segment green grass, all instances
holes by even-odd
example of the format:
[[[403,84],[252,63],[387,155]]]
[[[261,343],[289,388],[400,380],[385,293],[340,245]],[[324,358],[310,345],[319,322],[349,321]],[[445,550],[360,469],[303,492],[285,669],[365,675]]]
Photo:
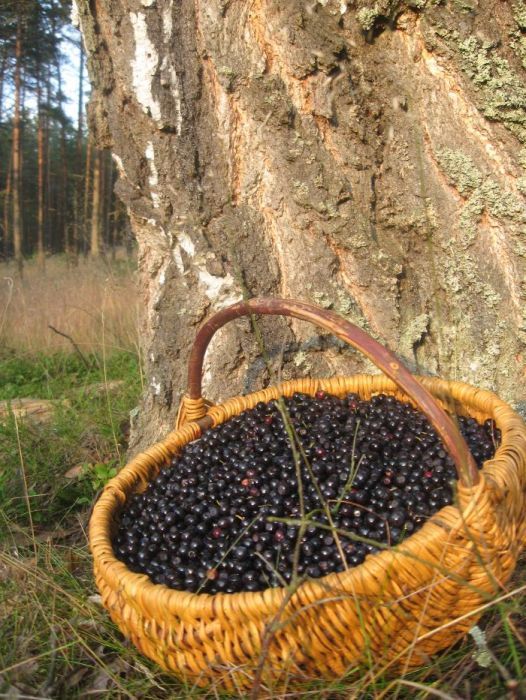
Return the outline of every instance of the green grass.
[[[92,355],[86,356],[88,367],[78,356],[62,354],[22,358],[8,357],[0,362],[0,401],[23,397],[56,401],[53,420],[42,424],[16,419],[11,415],[0,423],[0,452],[3,458],[0,467],[0,532],[7,522],[22,526],[29,525],[29,504],[33,522],[43,527],[57,527],[90,502],[95,492],[115,468],[123,464],[125,453],[124,439],[130,412],[137,402],[141,391],[140,373],[136,357],[128,352],[111,355],[105,363],[102,358]],[[81,477],[66,478],[65,472],[82,464]]]
[[[135,355],[120,352],[107,357],[87,355],[88,367],[78,355],[57,354],[28,357],[4,356],[0,361],[0,400],[28,397],[58,402],[53,421],[40,425],[12,418],[0,423],[0,692],[0,697],[71,699],[91,697],[118,698],[218,698],[216,691],[202,691],[161,672],[122,637],[101,605],[93,579],[86,534],[90,506],[98,489],[125,460],[127,420],[141,393],[141,376]],[[318,682],[287,695],[262,691],[259,697],[311,698],[315,700],[362,700],[446,698],[488,700],[523,698],[526,663],[526,593],[522,591],[491,607],[479,623],[487,649],[470,637],[431,660],[429,665],[399,677],[384,672],[381,666],[351,670],[348,676],[332,683]],[[521,564],[506,591],[526,585],[526,567]],[[76,465],[83,465],[76,478],[68,479],[64,474]]]
[[[0,401],[25,397],[48,399],[58,399],[72,395],[75,390],[84,389],[91,384],[104,381],[104,364],[102,358],[94,354],[86,355],[87,367],[79,355],[61,352],[50,355],[39,354],[35,356],[5,355],[0,361]],[[110,355],[105,362],[107,380],[132,380],[133,391],[137,392],[138,369],[137,358],[133,353],[122,352]]]
[[[18,533],[12,535],[11,546],[16,541],[16,556],[5,550],[0,556],[0,570],[8,580],[0,590],[0,695],[10,687],[15,687],[21,692],[41,698],[84,698],[97,691],[96,698],[213,698],[216,694],[186,685],[163,673],[124,640],[99,603],[92,579],[89,553],[79,526],[79,532],[64,539],[59,536],[49,542],[38,542],[36,556],[30,538],[23,544]],[[477,651],[472,639],[468,638],[451,650],[437,657],[428,666],[409,673],[402,679],[380,673],[373,679],[367,678],[367,669],[356,670],[345,679],[330,683],[313,683],[301,691],[285,697],[303,697],[315,700],[379,700],[383,698],[420,699],[439,697],[479,700],[520,699],[522,695],[509,693],[509,681],[494,663],[486,669],[480,667],[474,657]],[[523,597],[507,603],[501,615],[496,609],[479,624],[486,632],[488,646],[511,679],[516,679],[511,649],[502,622],[508,615],[517,626],[525,601]],[[518,660],[524,669],[526,658],[523,646]],[[263,692],[260,697],[282,698],[281,693],[268,694]],[[515,632],[513,646],[521,646]]]
[[[174,679],[164,675],[123,639],[99,603],[91,574],[91,563],[86,544],[74,543],[81,535],[77,535],[65,541],[38,543],[36,554],[29,542],[25,546],[18,544],[16,558],[5,551],[0,555],[0,568],[10,578],[0,589],[0,664],[0,696],[10,688],[41,698],[83,698],[92,693],[97,697],[120,698],[133,697],[166,698],[173,689],[174,697],[183,697],[181,685]]]

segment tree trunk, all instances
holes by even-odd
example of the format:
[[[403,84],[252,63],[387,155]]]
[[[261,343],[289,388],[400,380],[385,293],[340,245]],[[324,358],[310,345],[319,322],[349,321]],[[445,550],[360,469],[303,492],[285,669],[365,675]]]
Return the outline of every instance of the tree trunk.
[[[3,114],[3,103],[4,87],[5,77],[7,65],[7,50],[3,51],[1,60],[0,65],[0,118]]]
[[[45,226],[45,207],[44,203],[45,167],[44,122],[45,120],[42,105],[42,91],[40,69],[37,78],[37,109],[38,113],[37,120],[37,197],[38,201],[37,206],[37,259],[38,265],[41,270],[45,270],[44,228]]]
[[[46,167],[45,180],[45,190],[47,194],[46,221],[44,247],[53,253],[57,252],[57,235],[56,216],[57,212],[56,207],[56,191],[54,174],[53,169],[53,157],[51,140],[50,135],[49,121],[51,117],[47,116],[47,127],[44,134],[45,140],[44,146]],[[51,75],[50,67],[48,64],[46,79],[46,103],[49,110],[52,104]]]
[[[12,195],[13,213],[13,232],[14,254],[17,267],[19,274],[22,275],[23,271],[23,260],[22,239],[23,235],[22,226],[22,217],[20,200],[21,196],[21,161],[22,157],[21,140],[21,111],[20,107],[21,99],[22,42],[22,34],[21,19],[19,16],[17,27],[15,58],[15,67],[14,86],[15,90],[14,103],[13,126],[13,159],[12,163],[13,181]]]
[[[106,250],[111,250],[112,257],[114,260],[114,251],[112,245],[111,234],[113,211],[112,213],[113,190],[113,166],[110,152],[107,149],[104,154],[104,233],[105,246]]]
[[[68,169],[66,145],[65,120],[63,114],[63,103],[62,78],[59,59],[56,59],[55,66],[57,81],[58,107],[61,114],[60,123],[60,179],[59,192],[57,200],[57,214],[58,228],[62,235],[62,239],[64,242],[64,251],[68,264],[71,262],[71,246],[68,211],[67,212],[69,200],[68,195]]]
[[[76,153],[75,180],[73,198],[73,223],[72,246],[72,261],[75,266],[78,265],[79,246],[81,226],[81,206],[82,184],[82,158],[83,126],[84,102],[83,96],[84,68],[84,54],[81,42],[79,43],[79,77],[78,100],[78,112],[77,123],[76,144],[75,149]]]
[[[105,150],[101,152],[100,171],[100,229],[100,236],[105,252],[109,246],[109,204],[108,199],[109,179],[108,167],[110,156],[109,151]]]
[[[96,148],[94,157],[93,180],[92,210],[91,223],[90,252],[90,257],[98,257],[100,254],[101,228],[101,167],[102,151]]]
[[[2,120],[3,114],[3,105],[4,89],[5,79],[7,64],[7,49],[4,48],[0,62],[0,121]],[[0,163],[0,182],[1,180],[2,168],[4,167],[4,163]],[[7,174],[7,167],[5,167],[5,171]]]
[[[525,340],[526,109],[524,17],[517,3],[483,0],[443,4],[432,0],[324,1],[300,2],[221,0],[145,0],[141,3],[100,1],[95,4],[77,0],[93,88],[91,112],[100,144],[112,147],[120,176],[118,193],[128,207],[138,244],[144,314],[143,338],[150,384],[136,429],[136,445],[148,444],[170,428],[186,381],[186,361],[197,327],[209,313],[247,295],[276,295],[312,301],[343,314],[394,349],[413,370],[461,380],[493,390],[516,404],[524,400]],[[302,323],[267,318],[261,322],[269,355],[282,364],[282,377],[372,371],[367,361]],[[218,335],[208,353],[204,387],[212,401],[255,388],[268,379],[247,321],[233,324]]]
[[[6,177],[6,183],[3,202],[3,253],[6,260],[11,256],[11,241],[12,235],[11,228],[11,219],[10,215],[12,212],[11,202],[12,194],[12,179],[13,147],[12,143],[8,161],[6,165],[7,172]]]
[[[90,134],[88,133],[86,152],[85,174],[84,181],[83,219],[83,232],[82,249],[84,257],[86,257],[88,252],[88,241],[90,237],[89,228],[89,211],[90,195],[91,173],[92,147],[92,139]]]

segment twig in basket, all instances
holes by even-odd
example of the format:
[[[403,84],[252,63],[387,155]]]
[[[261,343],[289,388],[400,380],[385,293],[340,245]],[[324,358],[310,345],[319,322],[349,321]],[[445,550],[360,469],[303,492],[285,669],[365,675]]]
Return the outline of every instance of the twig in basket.
[[[274,576],[279,582],[281,586],[285,588],[287,587],[287,583],[276,568],[274,568],[270,562],[262,556],[260,552],[255,551],[254,553],[265,565],[271,571]]]
[[[357,463],[355,459],[357,437],[360,425],[360,420],[358,420],[356,426],[353,439],[351,458],[351,464],[348,477],[340,496],[338,499],[334,508],[334,509],[337,514],[342,502],[351,488],[364,456],[365,455],[361,455]]]
[[[258,511],[257,515],[251,521],[242,531],[235,539],[232,543],[228,548],[220,560],[216,564],[214,568],[218,569],[228,556],[231,551],[237,544],[246,534],[255,523],[259,517],[260,512]],[[197,593],[200,593],[203,588],[206,584],[209,578],[205,577],[202,581],[198,589],[197,588]]]

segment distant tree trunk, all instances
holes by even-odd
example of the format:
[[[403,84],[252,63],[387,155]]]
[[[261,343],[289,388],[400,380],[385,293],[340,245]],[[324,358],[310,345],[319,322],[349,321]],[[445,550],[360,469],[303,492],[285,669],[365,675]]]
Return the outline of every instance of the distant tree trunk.
[[[89,222],[90,189],[91,179],[92,142],[91,134],[88,132],[85,167],[84,188],[83,213],[83,238],[82,245],[83,255],[86,256],[88,252],[88,240],[90,239]]]
[[[100,154],[100,178],[99,201],[99,214],[100,218],[99,237],[102,244],[102,248],[105,249],[108,243],[107,234],[107,201],[106,194],[107,172],[107,150],[102,150]]]
[[[8,258],[9,221],[10,200],[11,180],[12,154],[12,144],[8,152],[9,154],[4,163],[0,163],[0,176],[4,170],[5,174],[3,194],[2,200],[3,208],[3,218],[1,242],[1,248],[4,259]],[[5,76],[7,68],[7,49],[3,53],[0,65],[0,118],[3,117],[3,105]]]
[[[113,176],[113,168],[111,156],[109,150],[104,150],[104,187],[103,191],[104,201],[104,238],[107,248],[112,250],[112,258],[116,257],[112,248],[111,236],[112,216]]]
[[[10,154],[7,165],[6,183],[4,197],[3,226],[3,250],[4,258],[7,259],[11,256],[11,239],[12,235],[11,230],[11,220],[10,213],[12,213],[12,204],[11,200],[12,196],[12,178],[13,148],[13,144],[11,144]]]
[[[38,113],[37,120],[37,195],[38,202],[37,207],[37,259],[38,265],[41,270],[45,270],[44,228],[45,226],[45,205],[44,201],[45,173],[45,168],[44,125],[45,119],[42,106],[42,90],[40,70],[37,79],[37,109]]]
[[[82,42],[79,42],[79,78],[77,127],[75,153],[76,153],[76,161],[74,170],[75,176],[73,211],[72,259],[74,265],[78,264],[79,247],[81,224],[81,205],[82,183],[82,154],[83,132],[83,115],[84,111],[83,88],[84,58],[84,54],[82,46]]]
[[[15,259],[19,274],[23,275],[23,252],[22,248],[23,232],[23,226],[20,200],[21,196],[21,160],[22,156],[21,147],[21,86],[22,54],[22,31],[21,20],[19,16],[17,28],[15,56],[15,67],[14,86],[15,90],[14,101],[13,130],[13,189],[12,193],[13,211],[13,231],[14,253]]]
[[[8,52],[4,51],[0,63],[0,117],[3,113],[2,111],[3,109],[4,82],[7,63],[7,53]]]
[[[120,176],[116,189],[129,209],[138,247],[145,320],[143,334],[150,383],[136,430],[136,444],[147,444],[170,428],[185,381],[188,351],[198,325],[210,312],[246,295],[276,295],[301,298],[338,311],[391,346],[413,370],[459,379],[493,390],[518,405],[523,402],[526,366],[526,107],[523,4],[488,0],[440,3],[429,0],[322,0],[312,2],[196,0],[142,2],[77,0],[93,88],[92,109],[100,144],[112,148]],[[306,324],[266,318],[261,324],[271,355],[284,346],[282,377],[372,370],[366,361],[326,340]],[[247,323],[232,324],[216,338],[207,356],[204,391],[213,400],[257,387],[267,380]]]
[[[118,243],[117,236],[118,238],[118,228],[121,223],[122,215],[121,203],[113,198],[113,188],[111,191],[111,197],[110,201],[112,202],[113,206],[110,219],[110,235],[111,257],[113,263],[116,259],[116,251]]]
[[[71,249],[70,232],[68,212],[68,167],[66,147],[65,118],[63,112],[62,76],[61,74],[60,63],[57,58],[55,66],[58,90],[58,105],[60,113],[60,182],[57,201],[57,218],[59,231],[61,232],[66,258],[69,265],[71,260]]]
[[[47,199],[45,235],[44,247],[53,252],[57,251],[56,242],[57,237],[56,214],[56,189],[53,174],[53,165],[49,124],[49,120],[45,131],[44,138],[45,166],[45,190],[47,194]],[[51,73],[48,65],[46,80],[46,105],[51,106],[52,102],[51,77]]]
[[[93,180],[92,209],[91,220],[90,257],[99,257],[100,253],[101,231],[101,171],[102,151],[99,149],[95,149],[94,157]]]
[[[0,121],[3,115],[3,107],[4,85],[5,75],[7,64],[7,50],[4,50],[0,62]],[[1,175],[4,164],[0,162],[0,181],[1,179]],[[5,166],[5,172],[7,173],[8,166]]]

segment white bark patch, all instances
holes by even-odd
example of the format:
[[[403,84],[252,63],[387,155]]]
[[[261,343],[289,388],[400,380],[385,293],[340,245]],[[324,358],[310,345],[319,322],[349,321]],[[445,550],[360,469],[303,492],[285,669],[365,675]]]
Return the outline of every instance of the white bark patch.
[[[153,144],[150,140],[147,145],[145,152],[145,155],[149,164],[150,174],[148,179],[150,188],[151,199],[155,208],[159,208],[160,204],[160,199],[156,190],[158,185],[158,172],[155,163],[155,156]]]
[[[195,255],[195,246],[193,242],[187,233],[182,233],[178,235],[178,240],[181,247],[191,258]]]
[[[122,159],[116,153],[112,153],[112,159],[114,162],[117,168],[120,177],[125,178],[127,177],[123,164]]]
[[[155,6],[156,2],[156,0],[141,0],[141,4],[145,7],[150,7]]]
[[[130,13],[130,18],[134,33],[135,47],[135,55],[131,62],[132,72],[132,80],[137,100],[141,105],[144,112],[151,115],[158,123],[161,119],[161,111],[159,102],[153,96],[152,87],[159,63],[159,58],[154,45],[149,39],[145,15],[142,11],[135,13]]]
[[[189,235],[183,232],[183,233],[178,234],[177,239],[178,243],[173,250],[173,258],[177,268],[181,275],[185,275],[186,271],[185,265],[181,253],[183,251],[190,257],[195,257],[195,246]]]
[[[157,273],[157,283],[155,287],[151,305],[152,315],[156,315],[158,318],[158,306],[163,294],[163,287],[166,282],[166,273],[170,263],[170,258],[168,254],[163,260]]]
[[[223,277],[211,275],[203,266],[198,266],[198,279],[204,287],[204,291],[206,295],[213,303],[214,308],[218,310],[242,300],[242,294],[234,288],[234,279],[230,273]]]
[[[229,283],[234,280],[213,276],[205,269],[199,271],[198,275],[199,279],[203,284],[205,288],[204,291],[208,298],[212,300],[218,296],[221,289],[225,283]]]
[[[166,46],[166,54],[163,59],[161,66],[161,85],[170,89],[174,103],[175,124],[177,136],[181,134],[182,119],[181,100],[181,86],[178,74],[175,69],[171,40],[173,29],[173,0],[169,0],[163,9],[162,14],[162,19],[163,35]]]
[[[163,31],[165,40],[169,40],[171,38],[173,27],[172,13],[173,11],[173,0],[170,0],[163,9],[162,16]]]
[[[76,1],[77,0],[73,0],[72,3],[71,13],[70,16],[71,22],[73,26],[78,28],[80,24],[79,13],[78,7]]]
[[[213,275],[207,270],[205,259],[201,256],[196,256],[195,246],[189,235],[183,232],[177,236],[178,243],[172,251],[172,256],[177,269],[182,276],[188,273],[183,259],[182,252],[193,259],[191,267],[196,272],[199,284],[206,297],[213,303],[214,309],[218,310],[242,300],[242,294],[237,288],[233,277],[229,272],[225,276]],[[214,255],[208,254],[209,257]]]
[[[153,390],[153,392],[155,396],[159,396],[161,392],[161,383],[154,378],[153,376],[150,384]]]
[[[180,274],[182,275],[185,273],[185,269],[181,254],[180,248],[178,245],[173,251],[173,258],[176,266]]]
[[[181,102],[181,96],[180,81],[175,69],[171,55],[165,55],[161,64],[161,84],[170,89],[174,102],[175,124],[177,136],[181,134],[182,119]]]

